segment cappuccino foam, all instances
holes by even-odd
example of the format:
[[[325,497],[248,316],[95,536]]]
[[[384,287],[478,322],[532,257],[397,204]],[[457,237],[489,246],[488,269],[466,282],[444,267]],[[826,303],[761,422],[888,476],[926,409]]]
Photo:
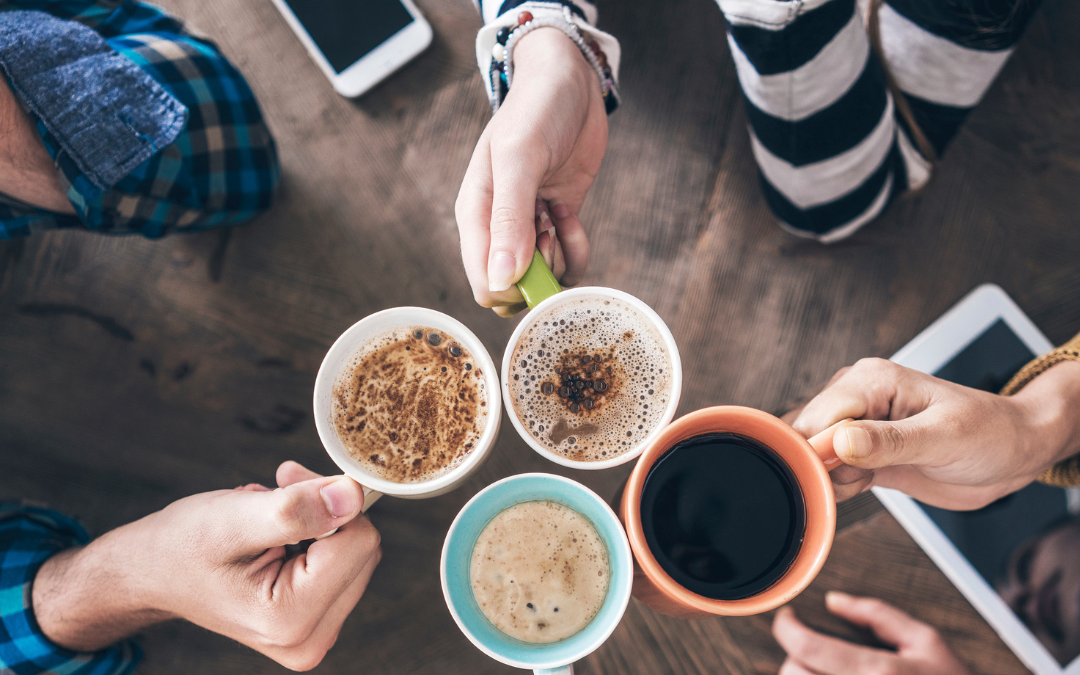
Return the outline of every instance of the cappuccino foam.
[[[415,326],[399,328],[375,337],[354,354],[339,375],[333,389],[332,417],[339,438],[351,456],[373,475],[397,483],[419,483],[437,478],[459,465],[478,442],[486,426],[488,414],[484,375],[469,351],[450,335],[430,327]]]
[[[617,457],[639,446],[661,423],[672,394],[671,389],[672,361],[663,339],[651,321],[632,306],[617,299],[585,298],[554,305],[525,330],[514,349],[508,383],[515,415],[530,435],[547,449],[576,461],[601,461]]]
[[[570,637],[585,628],[602,607],[607,594],[610,573],[606,546],[588,519],[568,507],[549,501],[533,501],[515,505],[499,513],[481,532],[473,549],[470,568],[470,580],[475,600],[485,616],[498,630],[521,641],[533,643],[551,643]]]

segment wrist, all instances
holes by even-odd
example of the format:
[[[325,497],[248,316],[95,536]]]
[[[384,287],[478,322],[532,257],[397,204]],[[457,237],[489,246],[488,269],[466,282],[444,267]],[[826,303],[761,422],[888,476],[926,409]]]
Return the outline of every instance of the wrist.
[[[1038,376],[1011,398],[1020,408],[1026,421],[1023,431],[1026,443],[1026,455],[1031,461],[1035,475],[1059,462],[1080,453],[1080,417],[1075,412],[1080,409],[1080,362],[1066,361],[1054,366]]]
[[[36,574],[32,588],[32,601],[35,618],[44,635],[59,646],[76,651],[97,651],[129,636],[143,627],[171,618],[169,614],[156,608],[151,600],[150,587],[143,578],[145,567],[139,557],[149,552],[133,540],[138,522],[108,532],[85,547],[63,551],[46,560]]]
[[[550,27],[541,27],[522,36],[515,46],[514,53],[515,81],[526,81],[536,78],[556,78],[561,86],[571,86],[580,91],[594,90],[600,96],[600,83],[595,71],[575,43],[559,29]]]

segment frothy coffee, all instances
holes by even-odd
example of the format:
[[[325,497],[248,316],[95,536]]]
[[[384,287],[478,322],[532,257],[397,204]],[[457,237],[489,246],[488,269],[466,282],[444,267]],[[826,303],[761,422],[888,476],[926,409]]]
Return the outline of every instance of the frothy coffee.
[[[577,461],[601,461],[617,457],[637,447],[661,423],[671,396],[672,361],[663,339],[650,320],[633,307],[617,299],[585,298],[554,305],[525,330],[514,349],[508,383],[515,415],[530,435],[548,450]]]
[[[585,628],[601,608],[607,595],[610,573],[606,547],[593,525],[584,516],[565,506],[549,501],[533,501],[515,505],[497,514],[480,534],[472,552],[470,578],[473,594],[483,614],[499,630],[513,638],[532,643],[550,643],[568,638]]]
[[[417,483],[437,478],[458,465],[477,444],[484,430],[488,415],[484,376],[469,351],[450,335],[429,327],[415,326],[395,329],[370,340],[350,360],[338,377],[333,389],[332,416],[338,436],[350,455],[374,476],[398,483]]]

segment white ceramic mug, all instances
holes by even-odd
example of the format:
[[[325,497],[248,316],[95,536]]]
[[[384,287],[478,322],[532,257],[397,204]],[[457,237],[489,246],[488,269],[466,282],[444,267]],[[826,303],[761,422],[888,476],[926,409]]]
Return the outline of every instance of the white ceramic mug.
[[[430,309],[414,307],[399,307],[378,312],[359,321],[343,333],[330,348],[320,367],[314,388],[314,413],[317,430],[325,449],[340,469],[363,487],[365,496],[364,511],[383,494],[410,499],[434,497],[453,490],[470,477],[481,465],[494,445],[499,431],[502,409],[497,371],[489,354],[479,339],[464,325],[450,316]],[[483,377],[488,408],[486,425],[477,443],[462,462],[449,471],[430,480],[414,483],[396,483],[374,475],[348,453],[335,428],[332,411],[333,391],[335,383],[354,355],[373,339],[397,328],[414,326],[429,327],[443,332],[455,338],[472,356]]]
[[[656,312],[641,300],[627,293],[615,289],[602,287],[581,287],[550,294],[532,308],[515,329],[506,348],[502,363],[502,393],[510,420],[521,437],[538,453],[556,463],[578,469],[604,469],[620,465],[637,458],[672,420],[678,406],[682,387],[682,372],[680,355],[674,339],[666,324]],[[523,425],[515,408],[516,404],[510,392],[510,371],[515,350],[523,334],[552,310],[563,304],[583,299],[594,299],[601,301],[615,299],[629,306],[650,323],[661,337],[669,356],[671,372],[670,383],[670,396],[662,416],[654,429],[633,448],[613,458],[597,461],[583,461],[571,459],[545,448]],[[543,266],[542,257],[539,264]]]

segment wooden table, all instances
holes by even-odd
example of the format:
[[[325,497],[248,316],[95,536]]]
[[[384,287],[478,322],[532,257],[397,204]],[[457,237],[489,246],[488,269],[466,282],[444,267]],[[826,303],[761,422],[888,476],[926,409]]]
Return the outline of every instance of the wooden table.
[[[498,361],[514,325],[474,305],[459,260],[453,203],[473,145],[490,115],[475,67],[472,41],[479,23],[469,0],[420,2],[436,31],[432,48],[388,82],[354,104],[335,95],[270,2],[251,0],[166,0],[163,4],[214,37],[249,78],[279,143],[285,176],[276,209],[252,226],[156,241],[69,232],[0,244],[0,499],[30,498],[78,516],[96,535],[195,492],[272,479],[276,465],[289,458],[331,473],[312,422],[311,390],[322,355],[344,328],[373,311],[404,304],[432,307],[459,317],[478,334]],[[950,149],[928,188],[845,242],[827,247],[789,237],[774,224],[759,191],[739,92],[719,10],[709,0],[666,0],[662,3],[603,3],[601,25],[623,39],[623,108],[612,117],[608,157],[582,214],[595,250],[586,282],[625,289],[656,307],[680,343],[686,377],[680,413],[719,403],[745,404],[780,414],[813,394],[835,370],[865,356],[888,356],[975,285],[998,282],[1055,342],[1080,331],[1080,41],[1080,4],[1047,0],[1013,59]],[[458,631],[443,603],[438,580],[438,554],[449,522],[468,497],[495,479],[527,470],[570,475],[609,497],[630,471],[572,472],[540,459],[505,425],[495,451],[478,476],[453,494],[427,501],[382,500],[371,515],[383,535],[384,557],[367,593],[319,670],[328,673],[505,673],[511,670],[482,655]],[[823,592],[832,588],[882,597],[938,627],[965,661],[980,673],[1005,675],[1025,671],[984,622],[871,496],[841,508],[841,531],[826,569],[793,605],[809,624],[838,633],[846,629],[823,610]],[[615,636],[580,666],[580,673],[775,673],[784,655],[769,634],[770,616],[690,622],[667,619],[633,602]],[[249,649],[185,623],[172,622],[144,631],[144,674],[283,672],[280,667]]]

